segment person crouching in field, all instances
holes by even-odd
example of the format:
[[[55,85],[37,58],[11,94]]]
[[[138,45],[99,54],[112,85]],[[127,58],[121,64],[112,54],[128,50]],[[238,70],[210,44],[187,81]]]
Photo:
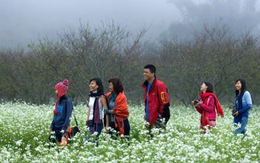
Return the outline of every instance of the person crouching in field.
[[[196,109],[201,115],[200,123],[200,127],[203,133],[205,133],[207,129],[211,129],[216,126],[216,113],[222,117],[224,116],[224,113],[222,108],[217,97],[216,96],[213,92],[213,88],[212,84],[208,82],[204,82],[201,86],[200,90],[201,90],[200,98],[198,100],[192,101],[193,106],[194,105]]]
[[[127,99],[124,93],[124,90],[123,85],[120,79],[116,78],[111,78],[113,79],[109,79],[109,88],[110,92],[107,93],[106,96],[108,103],[108,110],[104,110],[104,113],[109,116],[109,127],[116,130],[120,134],[121,138],[125,138],[128,140],[129,140],[130,132],[130,125],[128,120],[129,114],[127,104]],[[114,136],[112,132],[110,132],[112,138],[114,138]]]
[[[101,79],[98,78],[94,78],[90,80],[89,85],[90,92],[89,94],[88,113],[87,117],[86,124],[89,129],[89,134],[87,140],[90,141],[91,136],[96,136],[96,139],[94,140],[95,142],[98,138],[101,132],[103,127],[102,116],[103,109],[105,110],[107,109],[107,105],[106,98],[105,98],[103,85]],[[108,116],[106,119],[107,123],[108,121]],[[108,127],[109,126],[106,126],[106,131]]]
[[[72,101],[68,98],[66,97],[67,89],[68,91],[69,81],[66,79],[61,82],[57,83],[55,86],[55,91],[57,95],[56,106],[55,104],[55,109],[53,110],[54,116],[53,120],[50,126],[50,131],[55,133],[56,138],[62,147],[66,145],[68,141],[69,135],[71,133],[71,129],[70,124],[72,114],[73,106]]]

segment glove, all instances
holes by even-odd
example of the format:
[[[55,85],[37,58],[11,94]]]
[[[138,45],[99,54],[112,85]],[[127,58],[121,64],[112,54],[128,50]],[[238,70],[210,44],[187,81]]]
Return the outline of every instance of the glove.
[[[108,109],[104,109],[104,114],[106,114],[104,115],[109,114],[109,110]]]
[[[63,130],[61,130],[60,133],[64,134],[66,132]]]

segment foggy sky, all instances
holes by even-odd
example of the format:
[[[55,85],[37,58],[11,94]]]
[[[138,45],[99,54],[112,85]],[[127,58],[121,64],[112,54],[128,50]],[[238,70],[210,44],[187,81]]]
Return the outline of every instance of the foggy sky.
[[[202,3],[197,4],[195,3],[191,3],[190,0],[169,0],[170,2],[175,4],[175,5],[179,10],[182,14],[183,21],[179,23],[174,22],[169,26],[169,30],[165,32],[167,37],[172,37],[185,38],[185,34],[189,36],[192,30],[201,30],[204,25],[211,27],[219,25],[224,25],[229,28],[229,29],[235,36],[240,35],[249,31],[256,36],[259,36],[260,30],[260,0],[206,0]]]
[[[140,31],[144,28],[149,29],[144,38],[151,38],[155,40],[159,37],[166,33],[172,37],[184,35],[193,28],[198,28],[203,24],[213,24],[220,20],[229,26],[234,31],[240,32],[246,29],[253,29],[256,33],[260,31],[260,0],[0,0],[0,48],[26,48],[26,45],[32,42],[37,42],[39,39],[47,37],[51,39],[57,38],[57,34],[69,30],[77,31],[81,24],[89,24],[91,28],[96,28],[102,25],[101,22],[112,20],[117,24],[129,31],[136,33]]]

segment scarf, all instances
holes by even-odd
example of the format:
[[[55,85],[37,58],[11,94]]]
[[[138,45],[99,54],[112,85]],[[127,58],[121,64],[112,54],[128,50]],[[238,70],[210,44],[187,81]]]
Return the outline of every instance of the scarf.
[[[124,118],[120,117],[115,115],[114,120],[115,118],[115,128],[119,130],[120,135],[125,135],[124,130],[125,129],[124,124]]]
[[[110,98],[109,96],[109,101],[115,102],[115,100],[117,96],[115,93],[111,93]]]
[[[93,118],[93,123],[96,124],[101,124],[102,122],[100,118],[99,102],[99,99],[101,95],[105,95],[102,93],[98,93],[90,92],[89,95],[91,97],[95,97],[94,105],[93,108],[94,112],[93,115],[94,113]]]
[[[93,110],[94,108],[94,113],[93,122],[97,124],[98,124],[102,123],[100,117],[99,103],[99,99],[97,96],[95,99]]]
[[[200,96],[201,99],[203,99],[203,102],[206,103],[207,103],[208,98],[210,95],[214,97],[216,107],[217,115],[223,117],[224,117],[224,113],[222,108],[218,99],[215,95],[214,93],[210,92],[204,92],[206,93],[201,93]]]
[[[95,92],[90,92],[89,95],[91,97],[96,97],[94,98],[99,97],[102,95],[105,95],[103,93]]]

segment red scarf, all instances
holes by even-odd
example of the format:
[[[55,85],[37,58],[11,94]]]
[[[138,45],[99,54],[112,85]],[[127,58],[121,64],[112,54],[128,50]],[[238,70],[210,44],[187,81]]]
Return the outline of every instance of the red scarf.
[[[58,113],[57,108],[60,98],[58,97],[56,101],[54,110],[53,111],[54,115],[57,115]]]
[[[208,92],[204,92],[206,93],[201,93],[200,96],[201,99],[203,99],[204,103],[207,103],[208,98],[210,95],[214,97],[216,106],[217,115],[223,117],[224,117],[224,113],[222,108],[218,99],[215,95],[214,93]]]

